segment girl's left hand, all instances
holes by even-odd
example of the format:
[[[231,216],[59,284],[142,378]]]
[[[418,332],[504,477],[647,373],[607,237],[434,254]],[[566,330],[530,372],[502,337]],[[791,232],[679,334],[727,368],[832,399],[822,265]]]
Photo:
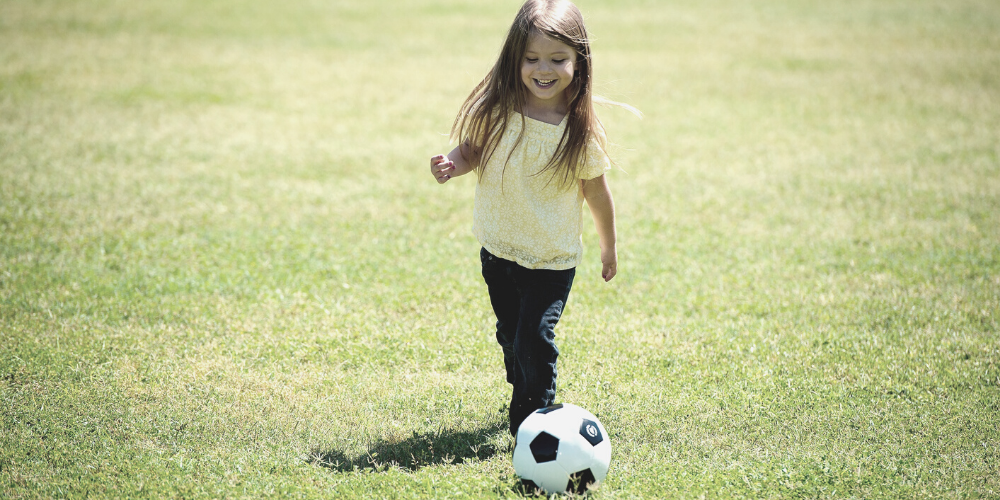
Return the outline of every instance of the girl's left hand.
[[[607,282],[614,278],[617,273],[617,254],[616,249],[612,247],[609,249],[602,249],[601,253],[602,269],[602,278]]]

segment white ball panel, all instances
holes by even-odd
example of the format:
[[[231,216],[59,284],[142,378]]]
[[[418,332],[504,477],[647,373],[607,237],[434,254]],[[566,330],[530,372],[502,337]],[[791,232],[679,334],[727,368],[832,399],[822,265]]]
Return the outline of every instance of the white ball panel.
[[[611,448],[610,441],[606,438],[594,448],[593,446],[593,458],[591,470],[594,474],[596,479],[603,480],[607,475],[609,469],[611,458]]]
[[[528,479],[532,479],[536,463],[530,449],[530,439],[523,444],[519,441],[514,450],[513,457],[513,464],[517,475],[522,478]]]
[[[577,432],[582,421],[576,412],[559,410],[546,415],[548,418],[545,424],[545,430],[561,440],[571,439]]]
[[[564,492],[569,480],[569,474],[557,461],[553,461],[536,465],[533,473],[533,477],[529,478],[537,485],[549,493],[560,493]]]
[[[517,445],[523,442],[528,443],[536,436],[545,429],[546,425],[545,414],[532,413],[524,420],[518,429],[517,436]]]
[[[578,472],[592,467],[594,447],[576,433],[568,438],[561,440],[558,452],[557,460],[567,472],[572,473]]]

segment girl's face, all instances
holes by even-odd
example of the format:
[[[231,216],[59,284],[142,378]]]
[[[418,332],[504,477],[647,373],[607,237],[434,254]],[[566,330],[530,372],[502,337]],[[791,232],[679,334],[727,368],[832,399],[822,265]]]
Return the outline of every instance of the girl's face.
[[[558,106],[566,104],[564,91],[569,87],[573,80],[575,67],[576,53],[571,47],[561,42],[538,33],[532,33],[529,38],[521,66],[521,77],[522,81],[529,91],[528,99],[537,105],[550,106]]]

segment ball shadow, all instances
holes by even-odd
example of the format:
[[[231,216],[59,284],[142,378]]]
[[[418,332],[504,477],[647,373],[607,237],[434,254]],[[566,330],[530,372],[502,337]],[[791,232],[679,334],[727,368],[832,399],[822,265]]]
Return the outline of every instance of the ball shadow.
[[[426,466],[444,464],[460,464],[472,460],[486,460],[500,452],[501,448],[496,445],[497,437],[508,432],[506,422],[496,422],[471,430],[440,429],[422,434],[414,432],[410,437],[404,438],[380,440],[367,446],[364,453],[352,456],[340,449],[326,449],[318,448],[311,451],[308,462],[340,472],[360,470],[380,471],[390,468],[399,468],[416,471]]]

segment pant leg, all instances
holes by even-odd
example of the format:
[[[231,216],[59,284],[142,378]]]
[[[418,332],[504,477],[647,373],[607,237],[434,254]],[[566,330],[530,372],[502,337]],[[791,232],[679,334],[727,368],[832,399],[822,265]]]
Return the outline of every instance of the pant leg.
[[[516,279],[522,292],[519,313],[519,321],[514,346],[515,366],[516,370],[510,412],[510,431],[515,434],[521,423],[532,411],[554,404],[556,388],[558,348],[555,343],[555,328],[565,307],[575,274],[575,269],[558,271],[548,270],[532,270],[521,267],[517,272]]]
[[[483,248],[481,252],[482,272],[484,280],[487,285],[493,310],[497,319],[496,326],[496,338],[503,352],[507,383],[515,383],[516,359],[514,352],[514,348],[520,313],[521,294],[514,279],[513,271],[515,263],[495,257]]]

